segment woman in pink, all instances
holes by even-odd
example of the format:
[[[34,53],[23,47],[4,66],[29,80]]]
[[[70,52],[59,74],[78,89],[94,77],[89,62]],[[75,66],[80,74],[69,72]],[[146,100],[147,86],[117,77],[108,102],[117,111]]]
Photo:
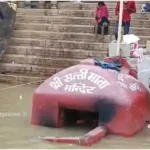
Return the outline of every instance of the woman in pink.
[[[102,29],[103,28],[104,29],[104,33],[103,34],[105,35],[109,34],[108,33],[108,29],[109,23],[108,17],[109,15],[107,7],[103,1],[100,1],[98,4],[95,14],[95,18],[98,25],[97,33],[100,34],[102,34]]]

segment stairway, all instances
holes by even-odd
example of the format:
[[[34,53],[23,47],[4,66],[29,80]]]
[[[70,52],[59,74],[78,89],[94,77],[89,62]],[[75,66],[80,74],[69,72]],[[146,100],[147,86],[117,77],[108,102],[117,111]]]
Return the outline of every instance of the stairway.
[[[70,66],[77,64],[83,59],[95,56],[102,58],[107,56],[108,46],[109,41],[110,43],[111,35],[105,36],[103,39],[102,36],[95,37],[94,33],[94,10],[96,6],[96,3],[83,3],[59,2],[58,5],[58,9],[30,9],[18,8],[17,12],[17,16],[15,29],[12,37],[10,43],[10,45],[0,64],[0,82],[17,82],[21,83],[24,82],[30,82],[47,78],[59,71]],[[133,19],[131,25],[131,33],[138,35],[141,39],[140,44],[145,45],[147,40],[150,40],[150,14],[140,13],[141,4],[139,2],[137,5],[137,13],[133,15]],[[112,2],[108,2],[108,6],[110,13],[110,33],[113,34],[113,27],[115,23],[115,19],[114,10],[116,3]]]

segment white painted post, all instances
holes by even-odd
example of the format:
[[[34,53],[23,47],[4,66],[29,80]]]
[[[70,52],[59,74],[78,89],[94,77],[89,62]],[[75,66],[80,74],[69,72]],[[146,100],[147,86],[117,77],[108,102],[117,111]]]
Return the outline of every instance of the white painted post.
[[[122,16],[123,12],[123,0],[120,0],[120,5],[119,18],[119,23],[118,27],[119,25],[118,30],[118,34],[117,47],[117,55],[120,56],[120,48],[121,38],[122,24],[122,18],[123,14]]]

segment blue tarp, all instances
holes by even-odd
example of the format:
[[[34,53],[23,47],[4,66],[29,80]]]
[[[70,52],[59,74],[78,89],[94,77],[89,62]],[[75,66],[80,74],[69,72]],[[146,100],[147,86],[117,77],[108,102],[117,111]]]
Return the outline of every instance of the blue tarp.
[[[101,60],[97,58],[93,58],[95,62],[95,65],[99,66],[105,69],[110,69],[118,71],[120,71],[122,65],[117,61],[112,63],[108,63]]]

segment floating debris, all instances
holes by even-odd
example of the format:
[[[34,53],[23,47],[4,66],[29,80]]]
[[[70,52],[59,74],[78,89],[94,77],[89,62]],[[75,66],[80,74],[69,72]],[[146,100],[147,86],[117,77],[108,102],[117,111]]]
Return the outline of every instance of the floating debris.
[[[19,98],[20,98],[21,101],[22,99],[22,95],[21,94]]]

